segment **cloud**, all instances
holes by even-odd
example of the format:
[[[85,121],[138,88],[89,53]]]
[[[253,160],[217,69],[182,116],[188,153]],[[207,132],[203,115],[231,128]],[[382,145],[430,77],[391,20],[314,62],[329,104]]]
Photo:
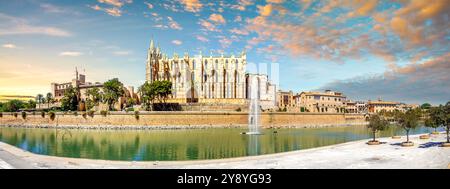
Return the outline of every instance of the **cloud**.
[[[183,5],[184,5],[186,11],[191,12],[195,12],[193,13],[200,12],[203,6],[203,4],[198,0],[179,0],[179,2]]]
[[[122,14],[122,12],[121,7],[125,5],[125,4],[129,4],[133,2],[132,0],[98,0],[99,3],[101,3],[112,6],[107,8],[101,7],[98,5],[88,5],[91,9],[99,11],[102,11],[112,16],[116,17],[120,17]]]
[[[146,4],[149,9],[153,9],[154,8],[153,4],[146,2],[143,3]]]
[[[279,4],[284,2],[284,0],[266,0],[267,3],[270,3]]]
[[[209,20],[210,20],[218,24],[225,24],[226,22],[226,21],[222,15],[218,14],[211,14],[209,18]]]
[[[198,36],[197,34],[196,39],[203,42],[209,42],[209,38],[208,40],[206,37],[199,35]]]
[[[98,0],[99,3],[102,3],[111,5],[115,7],[119,7],[119,8],[123,6],[124,4],[128,4],[134,2],[131,0]]]
[[[410,103],[421,103],[428,102],[436,104],[444,103],[450,100],[450,76],[448,72],[450,69],[450,53],[434,58],[419,64],[412,64],[397,68],[393,70],[387,71],[383,74],[357,77],[347,80],[332,82],[320,88],[342,91],[348,96],[356,100],[363,100],[376,99],[380,97],[385,100],[400,101],[404,101]]]
[[[233,28],[234,29],[230,29],[229,32],[234,34],[241,35],[249,35],[249,32],[247,30],[243,29]]]
[[[231,40],[227,38],[222,36],[221,38],[220,36],[219,43],[220,43],[222,48],[226,49],[227,48],[232,44],[232,40]]]
[[[24,19],[17,17],[11,16],[1,13],[0,14],[0,23],[2,23],[0,26],[0,36],[5,35],[18,35],[35,34],[52,36],[61,37],[68,37],[73,35],[69,32],[65,30],[56,27],[44,26],[39,26],[31,24],[25,19]]]
[[[242,17],[240,16],[236,16],[234,20],[234,22],[241,22],[242,21]]]
[[[211,31],[220,32],[220,30],[216,28],[216,26],[210,22],[207,21],[203,19],[200,19],[198,23],[199,24],[203,27],[204,30]]]
[[[73,51],[64,51],[66,52],[62,52],[58,55],[60,56],[64,56],[75,57],[80,56],[84,53]]]
[[[117,51],[113,52],[114,55],[121,56],[126,56],[131,54],[133,52],[129,51]]]
[[[273,8],[272,4],[268,4],[264,6],[258,6],[259,12],[260,15],[263,16],[270,16],[272,12]]]
[[[247,6],[250,6],[254,4],[254,1],[252,0],[238,0],[237,3],[232,5],[231,8],[234,9],[242,11],[245,11]]]
[[[176,45],[181,45],[182,43],[182,41],[178,40],[173,40],[172,43]]]
[[[42,4],[39,6],[43,9],[44,9],[45,12],[52,13],[61,13],[65,12],[64,9],[63,9],[59,7],[51,4],[45,3],[43,4]]]
[[[361,60],[372,55],[378,56],[389,62],[389,66],[394,66],[397,60],[412,60],[416,61],[429,57],[440,55],[448,50],[448,20],[448,12],[450,12],[450,4],[446,4],[441,1],[401,1],[402,7],[387,7],[378,6],[378,1],[357,1],[344,0],[340,1],[330,1],[312,4],[311,1],[298,1],[301,7],[308,6],[311,13],[296,12],[290,9],[284,9],[281,4],[269,4],[262,6],[258,6],[258,16],[248,19],[245,30],[256,33],[258,41],[249,39],[248,47],[258,45],[254,42],[265,42],[272,43],[284,51],[296,57],[301,56],[308,56],[313,58],[329,60],[339,63],[344,63],[349,59]],[[356,18],[361,20],[349,22]],[[296,17],[300,19],[290,19]]]
[[[183,28],[175,21],[174,21],[172,17],[167,17],[169,21],[168,25],[169,25],[170,28],[177,30],[182,30]]]
[[[122,15],[122,11],[119,9],[115,7],[111,8],[105,8],[104,11],[108,14],[112,16],[119,17]]]
[[[12,44],[8,43],[10,44],[3,44],[2,47],[4,48],[13,49],[17,49],[18,47],[16,45]]]

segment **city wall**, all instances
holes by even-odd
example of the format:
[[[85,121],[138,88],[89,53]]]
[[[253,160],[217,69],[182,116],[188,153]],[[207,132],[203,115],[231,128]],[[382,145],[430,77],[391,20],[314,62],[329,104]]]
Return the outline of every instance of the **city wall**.
[[[42,127],[69,126],[83,127],[110,126],[118,127],[122,126],[133,127],[135,126],[140,128],[145,127],[162,128],[166,127],[169,128],[174,127],[178,128],[213,127],[247,127],[248,119],[248,114],[244,112],[181,112],[141,112],[137,119],[133,111],[129,113],[121,112],[114,112],[104,116],[96,113],[93,117],[87,115],[83,116],[83,113],[79,112],[76,116],[72,113],[56,113],[55,119],[52,121],[46,113],[44,118],[38,113],[35,115],[28,113],[25,119],[23,119],[21,113],[17,113],[17,117],[10,113],[4,113],[0,119],[0,125],[7,126],[38,126]],[[261,113],[261,124],[263,128],[296,128],[319,127],[354,125],[366,124],[365,119],[363,115],[325,114],[303,113],[269,112]]]

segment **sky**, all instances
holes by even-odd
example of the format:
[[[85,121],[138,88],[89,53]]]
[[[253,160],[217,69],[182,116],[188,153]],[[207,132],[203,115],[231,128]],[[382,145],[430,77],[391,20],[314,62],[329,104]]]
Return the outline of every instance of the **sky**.
[[[328,89],[340,91],[353,100],[379,99],[412,103],[428,102],[434,104],[444,103],[450,100],[450,53],[449,49],[450,33],[450,0],[398,0],[388,1],[366,0],[335,0],[323,1],[301,0],[222,0],[207,1],[203,0],[80,0],[76,1],[62,0],[0,0],[0,95],[32,95],[50,92],[50,82],[69,82],[74,76],[75,67],[92,82],[105,81],[117,77],[127,86],[139,86],[145,81],[145,60],[151,38],[160,45],[161,49],[170,56],[187,52],[191,55],[222,55],[237,55],[244,51],[247,53],[247,62],[262,65],[279,64],[278,89],[291,90],[295,93]]]

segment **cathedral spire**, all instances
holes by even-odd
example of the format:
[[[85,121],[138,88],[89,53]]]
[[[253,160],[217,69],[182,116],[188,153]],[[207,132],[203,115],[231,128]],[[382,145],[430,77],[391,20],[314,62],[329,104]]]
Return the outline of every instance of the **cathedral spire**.
[[[154,42],[152,37],[150,44],[150,49],[153,50],[154,48]]]

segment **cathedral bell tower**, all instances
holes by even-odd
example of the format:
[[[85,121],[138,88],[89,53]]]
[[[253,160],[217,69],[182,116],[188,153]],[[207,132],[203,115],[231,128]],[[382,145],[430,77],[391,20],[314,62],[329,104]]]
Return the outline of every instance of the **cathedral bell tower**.
[[[147,56],[146,65],[146,81],[148,82],[152,82],[158,79],[159,63],[160,55],[160,51],[159,47],[157,48],[155,48],[153,38],[150,43],[150,47],[149,47]]]

